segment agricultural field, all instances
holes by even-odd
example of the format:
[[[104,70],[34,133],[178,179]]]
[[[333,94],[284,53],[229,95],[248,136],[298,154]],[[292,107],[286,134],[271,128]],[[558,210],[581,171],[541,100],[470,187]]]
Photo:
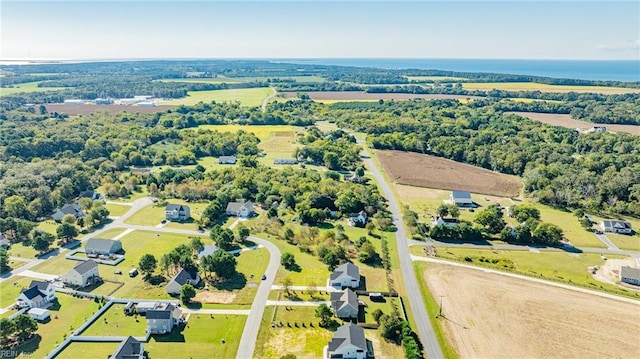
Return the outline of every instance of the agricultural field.
[[[221,90],[201,91],[189,91],[187,97],[179,99],[173,99],[161,102],[158,104],[165,106],[188,105],[194,105],[200,102],[209,103],[212,101],[221,102],[232,102],[237,101],[246,106],[260,106],[267,97],[273,94],[273,89],[266,87],[260,88],[232,89]]]
[[[38,87],[39,82],[27,82],[13,85],[9,85],[12,87],[0,87],[0,96],[5,96],[20,93],[40,92],[45,91],[51,91],[64,90],[68,88],[62,87]]]
[[[467,83],[462,83],[463,88],[469,90],[487,90],[496,89],[510,91],[530,91],[553,92],[569,92],[592,93],[616,94],[629,93],[635,93],[640,92],[639,89],[599,86],[584,86],[562,85],[553,85],[528,82],[511,82],[477,83],[469,82]]]
[[[605,126],[610,130],[616,132],[624,132],[640,136],[640,126],[616,124],[598,124],[590,122],[575,120],[571,118],[571,115],[567,114],[552,114],[542,113],[520,112],[507,112],[514,114],[547,124],[554,126],[558,126],[572,129],[581,128],[588,129],[596,125]]]
[[[272,135],[272,133],[276,133],[301,131],[304,129],[301,127],[286,125],[245,125],[227,124],[225,125],[204,125],[198,126],[198,129],[208,130],[222,132],[230,132],[234,133],[240,130],[252,133],[261,140],[268,140]]]
[[[377,101],[381,99],[386,100],[398,100],[415,99],[419,98],[424,99],[456,99],[479,98],[476,96],[456,95],[442,94],[420,94],[398,93],[368,93],[360,91],[320,91],[316,92],[308,92],[308,94],[313,101],[324,101],[329,100],[343,102],[365,100]],[[298,92],[283,92],[284,98],[298,98]]]
[[[212,316],[204,314],[191,314],[186,327],[182,331],[174,330],[171,334],[152,336],[149,342],[145,344],[145,349],[148,353],[149,358],[156,359],[190,358],[202,358],[205,353],[221,358],[235,358],[246,319],[246,316],[232,315],[218,315]]]
[[[547,358],[587,357],[591,358],[640,357],[640,343],[637,339],[637,334],[640,330],[640,312],[637,304],[618,301],[547,285],[475,270],[442,265],[423,265],[417,266],[421,279],[425,281],[433,298],[443,297],[443,317],[437,320],[460,358],[512,358],[516,357]]]
[[[92,357],[99,358],[106,358],[113,353],[120,344],[116,342],[105,343],[89,342],[72,342],[58,355],[54,358],[59,359],[67,359],[88,358]]]
[[[518,177],[506,175],[450,160],[424,154],[398,151],[376,151],[377,156],[384,169],[393,180],[400,184],[448,190],[465,190],[475,193],[485,194],[503,197],[515,197],[519,195],[522,184]]]
[[[137,113],[151,113],[162,112],[176,107],[174,106],[140,106],[118,105],[113,104],[109,105],[96,105],[86,104],[82,105],[64,104],[46,104],[48,112],[52,112],[65,113],[71,116],[86,115],[96,112],[100,112],[105,111],[114,114],[122,112]]]

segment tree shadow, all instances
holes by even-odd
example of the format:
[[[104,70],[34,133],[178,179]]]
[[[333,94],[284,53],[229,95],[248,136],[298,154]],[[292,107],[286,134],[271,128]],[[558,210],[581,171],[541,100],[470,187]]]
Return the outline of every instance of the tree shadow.
[[[292,272],[296,272],[298,273],[302,271],[302,269],[297,263],[293,263],[295,264],[286,267],[287,270]]]
[[[320,229],[332,229],[336,227],[331,223],[327,222],[323,222],[316,225],[316,227]]]
[[[190,309],[201,309],[203,306],[201,302],[194,302],[192,301],[183,305]]]
[[[147,282],[153,285],[160,285],[160,284],[165,282],[166,280],[166,278],[164,276],[160,275],[151,275],[146,279],[145,279]]]
[[[173,329],[172,333],[162,334],[155,334],[151,335],[151,339],[152,338],[157,342],[186,342],[183,332],[188,324],[181,324]]]
[[[210,284],[215,288],[219,290],[223,290],[230,291],[242,289],[246,286],[247,282],[246,276],[243,273],[237,272],[232,277],[221,281],[214,281]]]
[[[15,347],[10,349],[14,353],[10,353],[11,357],[15,356],[16,357],[22,356],[20,355],[25,353],[25,356],[30,356],[30,354],[34,352],[39,348],[42,338],[39,334],[35,334],[34,336],[25,342]],[[7,348],[3,347],[2,349],[4,350]]]

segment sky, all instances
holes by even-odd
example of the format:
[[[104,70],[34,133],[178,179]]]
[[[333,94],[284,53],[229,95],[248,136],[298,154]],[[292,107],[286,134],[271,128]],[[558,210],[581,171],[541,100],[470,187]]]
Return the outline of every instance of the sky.
[[[330,1],[194,1],[58,1],[0,0],[0,58],[31,60],[181,58],[455,58],[520,59],[617,59],[640,60],[640,1],[582,1]]]

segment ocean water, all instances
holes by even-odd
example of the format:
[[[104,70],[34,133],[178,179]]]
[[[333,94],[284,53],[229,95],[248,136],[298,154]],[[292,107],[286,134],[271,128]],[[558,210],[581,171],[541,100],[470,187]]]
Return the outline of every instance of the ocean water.
[[[606,80],[630,82],[640,81],[640,61],[632,60],[504,60],[478,59],[406,59],[344,58],[342,59],[294,59],[277,61],[290,63],[364,67],[391,69],[432,69],[449,71],[499,73],[561,78],[592,80]]]

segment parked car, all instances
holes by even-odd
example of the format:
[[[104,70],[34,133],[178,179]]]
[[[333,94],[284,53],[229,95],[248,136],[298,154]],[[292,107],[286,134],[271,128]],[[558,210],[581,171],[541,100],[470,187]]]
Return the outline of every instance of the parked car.
[[[266,280],[266,275],[262,275],[262,279],[261,277],[262,280]]]
[[[114,274],[121,275],[122,273],[122,271],[120,270],[116,270],[115,269]]]

